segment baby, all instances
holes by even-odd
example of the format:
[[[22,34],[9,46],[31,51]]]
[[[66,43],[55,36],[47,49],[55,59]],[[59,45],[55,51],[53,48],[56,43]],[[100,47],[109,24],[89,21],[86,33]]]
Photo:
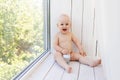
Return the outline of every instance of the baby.
[[[62,15],[61,15],[58,21],[57,26],[58,27],[60,31],[56,34],[54,41],[54,46],[55,52],[54,57],[57,63],[62,67],[69,73],[71,73],[72,69],[72,67],[68,64],[66,62],[63,56],[66,55],[70,55],[70,60],[72,60],[79,61],[80,63],[88,65],[94,67],[100,64],[101,62],[101,60],[96,58],[97,59],[94,59],[90,57],[87,56],[82,47],[80,43],[77,38],[76,38],[72,32],[70,32],[71,24],[71,22],[69,16],[68,16],[64,14]],[[72,42],[76,45],[79,51],[79,53],[73,52],[72,47]]]

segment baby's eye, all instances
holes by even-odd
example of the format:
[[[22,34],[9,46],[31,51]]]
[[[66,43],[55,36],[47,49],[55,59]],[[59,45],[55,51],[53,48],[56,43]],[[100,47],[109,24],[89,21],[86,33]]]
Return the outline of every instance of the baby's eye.
[[[69,25],[67,22],[66,25]]]
[[[61,24],[62,27],[64,24]]]

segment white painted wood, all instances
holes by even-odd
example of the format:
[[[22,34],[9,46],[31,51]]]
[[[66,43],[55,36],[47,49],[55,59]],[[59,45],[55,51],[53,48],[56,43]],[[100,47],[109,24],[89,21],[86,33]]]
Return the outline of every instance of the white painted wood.
[[[81,33],[82,29],[81,31],[82,27],[82,12],[83,8],[82,10],[83,6],[82,8],[83,4],[82,6],[82,0],[73,0],[72,3],[72,31],[76,36],[79,40],[80,41],[81,41],[81,37],[82,33],[81,35],[82,31]]]
[[[83,8],[82,10],[83,6],[82,8],[83,4],[82,6],[82,0],[72,0],[72,8],[71,6],[72,12],[72,19],[71,17],[72,21],[72,30],[73,34],[79,39],[80,43],[82,39],[82,33],[81,35],[82,31],[82,12]],[[77,49],[78,50],[74,44],[73,47],[73,48],[75,52],[77,51],[78,53]]]
[[[70,64],[72,67],[72,73],[68,73],[61,67],[55,62],[54,63],[53,55],[51,54],[46,58],[47,59],[38,65],[37,66],[32,73],[27,76],[26,78],[20,80],[57,80],[55,79],[60,80],[107,80],[104,78],[102,66],[101,65],[97,67],[94,68],[94,69],[91,67],[81,64],[78,62],[74,61],[70,62]]]
[[[102,68],[104,69],[104,73],[107,79],[107,75],[110,76],[109,73],[110,75],[110,69],[109,68],[111,67],[108,67],[109,65],[108,61],[107,63],[108,58],[107,54],[108,54],[110,53],[105,53],[104,48],[105,50],[105,46],[104,46],[106,42],[105,41],[104,39],[106,38],[105,28],[106,26],[106,21],[105,23],[106,19],[105,10],[106,12],[104,5],[105,7],[104,0],[95,0],[95,37],[97,41],[98,39],[98,48],[97,53],[98,51],[98,56],[100,56],[102,60]],[[106,55],[106,59],[105,57]]]
[[[96,80],[106,80],[106,78],[104,74],[102,65],[98,65],[100,66],[94,67],[95,79]]]
[[[47,59],[38,66],[37,67],[26,79],[21,79],[24,80],[43,80],[46,75],[49,71],[53,65],[55,61],[54,61],[52,53]]]
[[[64,69],[61,67],[56,63],[55,63],[49,72],[46,76],[44,80],[61,80],[61,78],[64,72]]]
[[[100,0],[95,0],[95,21],[94,32],[94,36],[95,40],[99,41],[98,42],[97,51],[97,56],[101,57],[102,51],[101,53],[100,48],[101,40],[103,36],[102,37],[103,32],[102,34],[103,31],[101,29],[103,28],[101,26],[105,23],[101,23],[105,20],[102,20],[103,16],[102,18],[103,13],[101,12],[103,12],[102,9],[104,7],[102,2],[101,4],[102,1]]]
[[[104,69],[108,80],[120,80],[120,70],[118,70],[120,66],[120,63],[118,62],[120,59],[119,55],[120,51],[120,36],[119,38],[120,30],[119,32],[120,28],[120,8],[119,10],[120,4],[119,6],[120,2],[119,0],[108,0],[110,1],[106,0],[97,0],[98,5],[96,5],[97,9],[97,14],[98,12],[97,16],[102,16],[97,18],[97,22],[96,24],[97,26],[100,25],[98,30],[100,30],[98,35],[99,39],[98,39],[100,44],[99,45],[99,52],[101,53]],[[100,11],[101,13],[101,14],[99,13]]]
[[[83,31],[82,35],[83,33],[82,38],[82,43],[84,48],[88,55],[95,55],[95,41],[93,37],[94,36],[93,33],[94,29],[93,31],[94,25],[93,26],[94,16],[94,8],[93,4],[94,6],[94,1],[92,0],[82,0],[84,1],[84,5],[83,20]]]
[[[94,77],[94,72],[92,67],[85,65],[81,64],[80,66],[79,79],[77,80],[95,80]]]
[[[79,71],[79,67],[80,63],[78,62],[70,62],[70,64],[72,67],[72,73],[68,73],[65,71],[61,80],[77,80],[78,78]]]
[[[51,47],[53,52],[53,46],[52,46],[55,34],[59,31],[57,27],[57,23],[58,19],[61,14],[66,14],[70,16],[71,16],[71,0],[50,0],[50,5],[51,9],[50,10],[51,24]]]

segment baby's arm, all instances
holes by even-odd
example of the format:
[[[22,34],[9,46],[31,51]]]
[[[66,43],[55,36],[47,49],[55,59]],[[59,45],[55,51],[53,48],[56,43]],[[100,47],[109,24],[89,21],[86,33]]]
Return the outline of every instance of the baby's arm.
[[[72,40],[76,45],[79,50],[81,55],[84,56],[86,56],[86,53],[85,53],[79,40],[72,34]]]
[[[58,33],[55,37],[53,45],[54,45],[54,49],[57,51],[62,52],[63,49],[58,45],[59,43],[59,39],[58,41],[59,37],[58,39]]]

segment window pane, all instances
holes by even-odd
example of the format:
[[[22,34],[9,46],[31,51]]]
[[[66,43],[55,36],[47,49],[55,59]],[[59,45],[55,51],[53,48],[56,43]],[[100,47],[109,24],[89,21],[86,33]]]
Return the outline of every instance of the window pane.
[[[34,60],[39,56],[42,55],[40,54],[46,50],[44,46],[45,41],[46,41],[44,37],[46,29],[45,31],[44,29],[44,20],[43,1],[45,0],[0,0],[0,80],[9,80],[16,75],[27,66]]]

